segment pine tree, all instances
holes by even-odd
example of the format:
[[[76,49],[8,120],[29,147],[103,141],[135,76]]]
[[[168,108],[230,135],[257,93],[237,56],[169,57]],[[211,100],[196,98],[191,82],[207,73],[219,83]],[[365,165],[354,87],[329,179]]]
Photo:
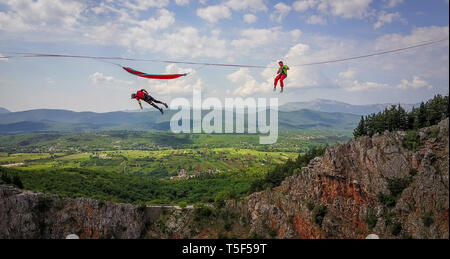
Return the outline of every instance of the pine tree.
[[[418,116],[419,128],[425,127],[428,126],[427,120],[426,117],[426,108],[424,103],[422,102],[419,108]]]
[[[365,121],[363,116],[362,116],[360,121],[357,127],[354,131],[354,134],[352,134],[356,137],[363,136],[367,134],[366,129]]]

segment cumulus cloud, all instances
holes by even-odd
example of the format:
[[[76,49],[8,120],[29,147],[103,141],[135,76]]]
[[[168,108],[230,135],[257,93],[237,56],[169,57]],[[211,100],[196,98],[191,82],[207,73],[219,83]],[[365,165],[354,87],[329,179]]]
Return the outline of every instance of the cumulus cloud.
[[[362,82],[356,79],[357,78],[357,74],[355,69],[354,68],[350,68],[345,71],[341,72],[338,75],[338,79],[334,81],[339,85],[345,90],[351,92],[365,91],[383,89],[387,88],[390,86],[388,84],[375,82],[366,81]]]
[[[244,11],[249,10],[253,12],[262,11],[267,11],[268,9],[264,2],[266,1],[262,0],[230,0],[225,3],[225,5],[233,10],[238,11]]]
[[[107,76],[100,72],[95,72],[95,73],[89,76],[89,78],[93,84],[97,85],[108,86],[115,86],[132,85],[133,83],[132,81],[128,81],[122,80],[117,79],[111,76]]]
[[[294,2],[292,6],[295,11],[302,12],[306,11],[314,7],[318,4],[318,1],[314,0],[301,0]]]
[[[142,11],[148,10],[150,8],[161,8],[165,7],[169,4],[169,0],[126,0],[123,5],[130,9]]]
[[[315,15],[310,16],[307,20],[308,25],[309,24],[320,25],[326,25],[327,23],[327,21],[321,16]]]
[[[389,8],[393,8],[404,2],[404,0],[384,0],[382,1],[387,2],[387,7]]]
[[[335,16],[343,18],[355,18],[360,19],[368,16],[372,11],[370,5],[373,0],[342,0],[338,1],[334,0],[300,0],[295,2],[294,2],[292,6],[294,10],[300,12],[304,12],[310,9],[314,9],[324,15],[328,15]]]
[[[257,17],[255,15],[251,14],[245,14],[243,18],[244,22],[250,24],[255,23],[257,21]]]
[[[356,71],[352,68],[351,68],[346,71],[342,72],[339,73],[339,77],[346,80],[350,80],[354,79],[356,75]]]
[[[347,91],[353,92],[358,91],[362,91],[375,90],[387,88],[390,86],[387,84],[380,83],[374,82],[359,82],[358,80],[354,80],[351,85],[344,88]]]
[[[3,55],[0,53],[0,62],[4,62],[8,61],[8,58],[7,58]]]
[[[317,9],[325,13],[330,13],[334,16],[338,16],[344,18],[361,18],[366,17],[369,13],[370,5],[372,2],[372,0],[344,0],[340,1],[330,0],[322,0]]]
[[[220,20],[223,19],[227,19],[231,18],[231,13],[230,9],[226,6],[222,5],[217,5],[213,6],[209,6],[205,8],[201,8],[197,9],[197,16],[211,23],[216,23]]]
[[[405,19],[401,17],[400,13],[397,12],[393,13],[380,12],[378,15],[378,19],[376,23],[373,25],[374,29],[378,29],[385,24],[389,24],[396,20],[406,23],[406,21]]]
[[[187,73],[190,75],[183,77],[181,77],[176,80],[164,80],[152,81],[144,79],[140,79],[140,85],[145,88],[151,92],[155,92],[158,96],[162,96],[169,97],[175,94],[178,96],[192,96],[192,92],[194,89],[199,90],[203,90],[203,80],[196,75],[196,70],[191,68],[181,68],[175,64],[168,64],[165,69],[165,74],[170,74]]]
[[[410,83],[409,81],[405,79],[401,80],[401,83],[397,85],[397,88],[399,88],[403,90],[414,89],[418,89],[422,88],[431,89],[434,87],[431,85],[426,81],[421,79],[417,76],[413,76],[413,79]]]
[[[230,50],[227,47],[227,42],[219,38],[217,31],[212,31],[211,35],[201,35],[197,29],[192,27],[185,27],[177,30],[176,32],[164,34],[164,36],[156,41],[154,50],[159,51],[164,51],[173,57],[187,56],[192,57],[199,57],[204,56],[209,57],[222,58],[231,54]]]
[[[227,79],[238,86],[233,92],[234,95],[239,96],[244,96],[244,97],[252,95],[256,93],[267,92],[270,90],[270,84],[264,83],[260,83],[250,74],[250,70],[247,68],[240,68],[239,70],[227,76]]]
[[[54,79],[51,77],[47,77],[45,80],[48,85],[54,85],[56,83]]]
[[[83,10],[87,7],[84,3],[77,1],[49,0],[40,0],[36,1],[30,0],[7,0],[2,3],[8,7],[8,11],[0,12],[0,30],[7,31],[17,32],[42,30],[46,31],[50,31],[57,28],[60,30],[71,30],[79,24],[81,19]]]
[[[174,13],[169,11],[165,9],[159,9],[158,11],[159,17],[152,17],[146,20],[144,20],[137,22],[133,21],[130,23],[134,23],[140,25],[140,29],[141,28],[145,30],[158,30],[167,28],[173,24],[175,23],[175,17]]]
[[[301,30],[293,30],[287,32],[283,31],[281,27],[273,27],[268,29],[245,29],[240,31],[240,38],[235,40],[231,41],[231,45],[239,49],[251,49],[257,47],[266,46],[277,43],[281,40],[287,40],[288,38],[292,41],[298,40],[301,35]]]
[[[431,26],[429,27],[419,27],[412,30],[411,34],[405,35],[397,33],[384,35],[375,41],[375,49],[379,50],[383,50],[402,47],[409,46],[421,42],[447,38],[449,37],[449,26]],[[443,43],[441,46],[445,46],[448,47],[448,42],[444,45]],[[407,53],[415,53],[415,51],[411,51]],[[419,50],[423,51],[424,49]]]
[[[270,19],[279,23],[283,22],[282,21],[288,14],[291,10],[292,8],[289,6],[281,2],[279,3],[277,3],[274,7],[275,11],[270,15]]]
[[[188,5],[189,4],[189,0],[175,0],[175,3],[180,6]]]

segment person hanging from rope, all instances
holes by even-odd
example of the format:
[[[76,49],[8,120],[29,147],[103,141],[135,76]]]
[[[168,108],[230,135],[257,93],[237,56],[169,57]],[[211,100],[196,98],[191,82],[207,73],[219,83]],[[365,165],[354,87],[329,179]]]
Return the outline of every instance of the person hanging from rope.
[[[167,109],[168,107],[169,106],[165,103],[155,99],[151,96],[150,96],[146,90],[147,89],[142,89],[138,91],[137,90],[137,94],[133,93],[131,96],[132,99],[136,99],[139,103],[141,109],[143,109],[141,102],[141,100],[143,100],[154,107],[154,108],[158,109],[161,113],[162,114],[164,113],[162,108],[158,107],[155,103],[159,103],[164,105]]]
[[[287,76],[287,70],[289,70],[289,68],[288,66],[283,64],[283,61],[279,61],[279,66],[280,66],[277,73],[278,74],[275,79],[274,84],[274,89],[272,90],[276,91],[276,87],[279,80],[280,82],[281,92],[283,92],[284,83],[283,81]]]

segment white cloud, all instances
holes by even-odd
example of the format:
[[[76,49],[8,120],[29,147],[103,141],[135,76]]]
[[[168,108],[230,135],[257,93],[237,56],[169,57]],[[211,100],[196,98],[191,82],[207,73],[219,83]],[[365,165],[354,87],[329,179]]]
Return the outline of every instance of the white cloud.
[[[140,82],[143,87],[149,90],[150,94],[155,93],[155,95],[162,96],[169,98],[173,95],[176,94],[177,97],[185,95],[186,96],[192,95],[193,89],[199,90],[203,90],[203,81],[196,75],[196,71],[192,68],[188,68],[184,69],[179,67],[175,64],[170,64],[166,66],[164,73],[169,74],[188,73],[188,76],[182,77],[175,80],[160,80],[154,81],[146,79],[141,79]]]
[[[416,89],[425,88],[430,89],[434,88],[427,82],[426,81],[421,79],[417,76],[413,76],[413,79],[410,83],[409,81],[405,79],[401,80],[401,83],[396,87],[405,90],[412,89]]]
[[[90,78],[90,79],[93,84],[98,85],[106,86],[121,85],[132,85],[133,83],[132,81],[128,81],[122,80],[117,79],[111,76],[107,76],[100,72],[96,72],[88,77]]]
[[[141,50],[149,50],[155,48],[157,45],[161,36],[161,34],[156,31],[170,27],[175,21],[174,14],[166,9],[159,9],[158,12],[159,16],[155,17],[151,17],[146,20],[137,20],[131,19],[126,22],[116,22],[112,21],[105,24],[90,27],[83,35],[84,37],[84,41],[93,42],[97,44],[109,45],[111,44],[123,46],[129,49],[133,48],[137,48]]]
[[[281,27],[274,27],[267,29],[246,29],[240,31],[240,39],[235,40],[231,41],[231,45],[239,49],[250,49],[263,46],[267,46],[278,42],[285,39],[289,38],[293,41],[296,41],[301,35],[301,30],[295,30],[284,32]]]
[[[251,14],[245,14],[243,18],[244,22],[248,23],[249,24],[255,23],[257,21],[257,17],[255,15]]]
[[[319,2],[316,9],[322,13],[340,17],[345,18],[355,18],[360,19],[365,17],[370,14],[370,5],[373,0],[342,0],[338,1],[334,0],[319,0]]]
[[[233,10],[238,11],[242,11],[249,10],[254,12],[259,11],[267,11],[268,9],[264,2],[266,1],[262,0],[228,0],[225,4],[225,5]]]
[[[356,75],[356,71],[353,69],[351,68],[346,71],[342,72],[339,73],[339,77],[346,80],[352,80],[354,79]]]
[[[75,27],[80,24],[82,13],[86,9],[86,4],[76,1],[50,0],[40,0],[36,1],[30,0],[7,0],[2,3],[9,7],[7,12],[0,12],[0,30],[6,31],[21,32],[30,30],[51,31],[57,28],[60,30],[71,30]]]
[[[411,34],[407,35],[397,34],[398,33],[384,35],[376,40],[375,45],[376,50],[382,50],[398,48],[409,46],[422,42],[440,39],[449,38],[449,26],[438,27],[440,26],[431,26],[429,27],[424,27],[414,28]],[[413,51],[408,51],[408,53],[417,53]],[[447,43],[441,46],[448,46],[448,40]],[[420,51],[424,51],[423,47]]]
[[[356,80],[354,81],[353,81],[351,85],[344,88],[347,91],[353,92],[358,91],[365,91],[382,89],[387,88],[390,86],[387,84],[372,82],[360,82]]]
[[[258,83],[250,74],[250,70],[247,68],[240,68],[239,70],[227,76],[227,79],[233,83],[238,86],[233,92],[234,95],[246,97],[252,95],[256,93],[267,92],[270,90],[270,85]]]
[[[175,0],[175,3],[180,6],[188,5],[189,4],[189,0]]]
[[[231,13],[230,9],[226,6],[220,5],[217,5],[213,6],[209,6],[205,8],[201,8],[197,9],[197,16],[198,16],[207,21],[211,23],[215,23],[219,21],[221,19],[227,19],[231,18]]]
[[[389,86],[388,84],[373,82],[368,81],[362,82],[356,79],[357,75],[356,71],[354,68],[350,68],[345,71],[338,73],[339,79],[335,80],[336,84],[342,86],[344,90],[351,92],[366,91],[382,89],[388,88]]]
[[[132,22],[141,26],[139,27],[144,30],[158,30],[167,28],[171,25],[175,23],[175,18],[174,13],[171,12],[165,9],[159,9],[158,11],[159,17],[156,18],[152,17],[147,20],[143,20],[138,22]]]
[[[275,10],[270,16],[270,19],[279,23],[283,22],[282,21],[292,9],[291,7],[281,2],[279,2],[274,6]]]
[[[374,29],[378,29],[385,24],[389,24],[396,20],[403,21],[401,22],[406,23],[406,20],[401,17],[400,13],[397,12],[393,13],[387,13],[383,11],[378,14],[378,19],[376,23],[373,25]]]
[[[9,60],[9,59],[4,56],[0,53],[0,62],[5,62]]]
[[[143,11],[147,10],[151,8],[161,8],[165,7],[169,4],[169,0],[126,0],[123,5],[130,9],[141,11]]]
[[[404,0],[384,0],[382,1],[387,2],[387,7],[389,8],[393,8],[400,4],[404,2]]]
[[[210,36],[202,36],[196,28],[190,27],[185,27],[179,29],[173,33],[166,33],[160,38],[154,41],[153,46],[149,45],[149,50],[157,51],[163,51],[173,57],[181,57],[185,56],[194,57],[209,57],[222,58],[232,54],[228,48],[226,41],[219,39],[218,31],[214,30]],[[143,44],[142,48],[146,48]]]
[[[310,16],[307,20],[308,25],[309,24],[322,25],[326,25],[327,23],[327,21],[321,16],[315,15]]]
[[[54,85],[56,83],[55,80],[51,77],[47,77],[45,80],[47,84],[52,85]]]
[[[292,6],[294,10],[300,12],[304,12],[310,9],[314,9],[323,15],[328,15],[335,16],[343,18],[352,19],[354,18],[359,19],[365,18],[373,13],[373,10],[369,7],[373,0],[338,0],[340,1],[332,0],[300,0],[295,2],[294,2]]]
[[[294,2],[292,6],[295,11],[302,12],[306,11],[314,7],[318,4],[318,1],[316,0],[302,0]]]

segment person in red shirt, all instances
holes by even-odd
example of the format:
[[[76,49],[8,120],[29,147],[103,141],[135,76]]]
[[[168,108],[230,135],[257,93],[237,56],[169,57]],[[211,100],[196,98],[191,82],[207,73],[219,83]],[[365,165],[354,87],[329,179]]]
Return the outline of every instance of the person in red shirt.
[[[283,81],[287,76],[287,70],[289,70],[289,68],[288,66],[283,64],[283,61],[279,61],[279,67],[276,78],[275,78],[273,91],[276,91],[276,87],[279,80],[280,81],[281,91],[279,92],[283,92],[284,83]]]
[[[159,103],[164,105],[167,109],[168,107],[168,105],[166,103],[159,101],[155,99],[151,96],[148,93],[145,89],[140,89],[135,95],[134,92],[131,96],[132,99],[136,99],[139,103],[141,109],[143,109],[141,102],[141,100],[143,100],[157,109],[163,114],[164,113],[162,108],[158,107],[155,103]]]

